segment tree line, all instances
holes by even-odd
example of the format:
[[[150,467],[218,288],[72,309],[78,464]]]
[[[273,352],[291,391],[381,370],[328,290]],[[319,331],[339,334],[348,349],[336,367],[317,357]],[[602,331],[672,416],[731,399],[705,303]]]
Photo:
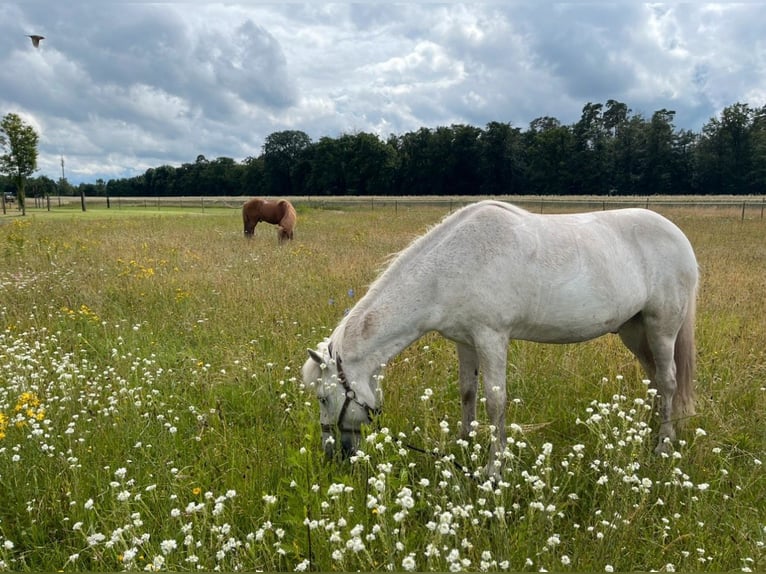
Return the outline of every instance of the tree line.
[[[385,139],[363,132],[312,140],[306,133],[296,130],[274,132],[266,138],[259,157],[249,157],[240,162],[224,157],[209,160],[202,155],[178,167],[163,165],[134,177],[71,186],[42,177],[29,179],[29,192],[44,195],[63,193],[108,196],[181,196],[470,195],[539,194],[543,195],[766,194],[766,106],[754,108],[742,103],[732,104],[706,123],[699,133],[674,127],[675,111],[662,108],[646,118],[619,101],[609,100],[605,103],[587,103],[578,121],[568,126],[551,116],[534,119],[525,130],[503,122],[491,122],[482,128],[463,124],[421,129]]]

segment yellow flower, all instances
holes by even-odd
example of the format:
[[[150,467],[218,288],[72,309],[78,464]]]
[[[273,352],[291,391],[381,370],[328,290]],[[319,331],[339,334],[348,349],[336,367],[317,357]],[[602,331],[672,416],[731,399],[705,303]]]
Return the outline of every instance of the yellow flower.
[[[177,288],[176,291],[175,298],[176,302],[180,302],[190,298],[191,295],[190,292],[180,289],[182,288]]]
[[[202,489],[199,487],[195,487],[192,491],[193,495],[198,496],[202,493]]]
[[[45,409],[41,405],[41,401],[34,393],[27,391],[20,395],[14,408],[14,413],[22,413],[29,418],[34,418],[39,421],[45,420]],[[26,422],[22,420],[17,420],[15,424],[16,428],[21,428],[25,426]],[[3,430],[2,419],[0,419],[0,430]],[[5,426],[7,426],[7,420],[6,418]]]
[[[39,399],[34,393],[26,391],[22,393],[17,400],[17,403],[14,409],[16,413],[24,411],[26,408],[27,410],[36,408],[41,404]]]

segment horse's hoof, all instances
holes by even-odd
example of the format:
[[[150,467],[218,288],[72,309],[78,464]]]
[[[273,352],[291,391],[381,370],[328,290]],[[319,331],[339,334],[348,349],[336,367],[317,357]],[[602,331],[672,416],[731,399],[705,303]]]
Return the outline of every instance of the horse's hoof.
[[[673,451],[673,447],[671,439],[668,437],[661,437],[657,445],[654,450],[655,455],[670,455]]]

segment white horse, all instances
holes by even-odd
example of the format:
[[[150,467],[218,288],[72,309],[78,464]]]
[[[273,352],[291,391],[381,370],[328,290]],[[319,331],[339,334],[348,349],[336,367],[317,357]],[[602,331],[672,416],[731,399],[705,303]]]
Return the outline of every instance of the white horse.
[[[507,348],[511,338],[546,343],[578,343],[615,332],[639,361],[661,398],[658,453],[666,451],[676,436],[672,420],[694,414],[693,376],[695,363],[694,323],[698,268],[693,249],[681,230],[662,216],[645,209],[627,209],[567,215],[536,215],[500,201],[482,201],[457,210],[400,253],[334,330],[310,355],[303,367],[303,384],[314,389],[319,400],[324,449],[329,457],[335,452],[335,437],[339,435],[344,455],[357,451],[361,425],[369,423],[379,409],[378,372],[385,363],[423,335],[434,330],[457,344],[463,432],[466,436],[475,418],[478,378],[481,370],[489,422],[497,429],[491,445],[488,470],[495,474],[506,439],[505,421]]]

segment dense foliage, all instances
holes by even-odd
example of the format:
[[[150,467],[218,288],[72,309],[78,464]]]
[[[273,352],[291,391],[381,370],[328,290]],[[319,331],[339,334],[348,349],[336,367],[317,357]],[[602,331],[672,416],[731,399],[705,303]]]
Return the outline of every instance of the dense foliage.
[[[89,195],[126,196],[199,196],[443,195],[554,194],[558,195],[761,194],[766,190],[766,106],[755,108],[739,102],[724,109],[718,117],[711,118],[699,133],[675,128],[673,110],[660,109],[648,118],[634,112],[625,104],[611,99],[605,103],[586,103],[579,121],[569,126],[552,117],[537,117],[526,130],[501,122],[491,122],[483,128],[456,124],[389,136],[385,141],[370,133],[345,134],[336,138],[324,137],[315,142],[303,131],[280,131],[267,136],[260,157],[248,157],[241,163],[226,157],[209,160],[202,155],[178,167],[162,165],[135,177],[81,185],[79,190]],[[32,187],[41,195],[50,194],[57,186],[52,180],[42,177]]]
[[[33,173],[36,168],[37,156],[37,145],[39,137],[33,127],[25,123],[17,114],[9,113],[0,120],[0,174],[7,174],[16,187],[16,196],[23,211],[24,208],[25,188],[26,178]]]

